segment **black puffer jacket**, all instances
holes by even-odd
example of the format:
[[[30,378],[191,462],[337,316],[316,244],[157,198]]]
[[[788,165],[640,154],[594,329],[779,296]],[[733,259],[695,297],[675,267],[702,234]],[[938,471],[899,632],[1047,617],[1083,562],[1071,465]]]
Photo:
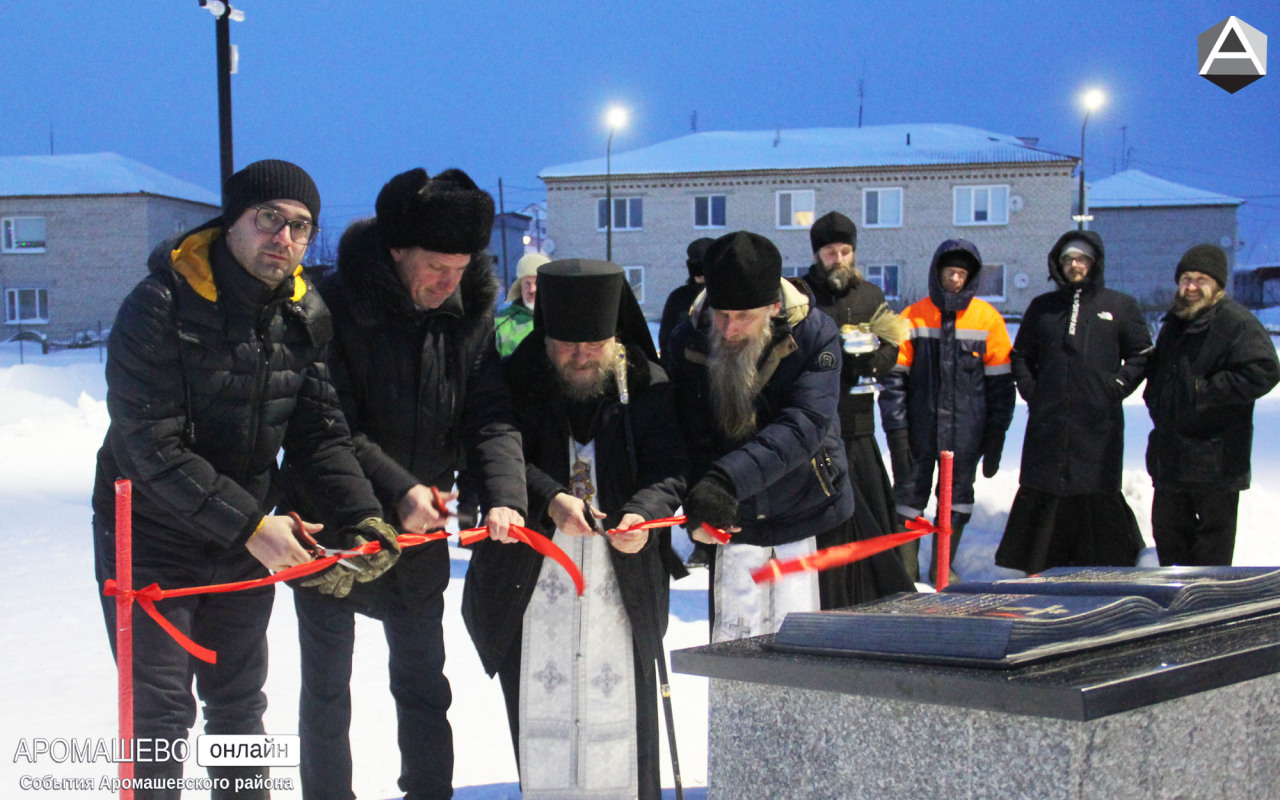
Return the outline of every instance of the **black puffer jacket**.
[[[351,224],[340,241],[337,272],[321,285],[334,316],[334,339],[328,359],[361,465],[372,482],[387,520],[399,525],[395,504],[417,483],[449,491],[463,462],[476,480],[484,507],[507,506],[523,513],[527,505],[520,442],[494,341],[493,307],[498,287],[484,256],[471,259],[457,290],[437,310],[416,310],[372,219]],[[415,591],[442,590],[448,579],[447,548],[439,542],[408,549],[388,576],[413,585]],[[290,480],[290,499],[303,508],[313,502]],[[360,583],[350,596],[359,600]]]
[[[598,488],[597,507],[608,515],[603,525],[614,528],[623,514],[633,512],[649,520],[672,515],[681,503],[688,465],[680,429],[675,420],[673,389],[660,367],[648,361],[638,347],[628,347],[630,404],[625,408],[611,389],[601,406],[595,442]],[[505,364],[523,441],[530,498],[530,526],[550,537],[556,528],[547,515],[548,504],[558,492],[570,493],[569,426],[566,405],[545,350],[543,334],[537,328],[521,344]],[[518,634],[544,558],[531,548],[484,540],[476,545],[468,571],[463,603],[463,616],[486,671],[494,675]],[[652,667],[655,658],[654,637],[640,635],[656,622],[664,633],[668,615],[669,573],[685,574],[671,548],[669,529],[652,530],[647,547],[632,555],[610,548],[610,555],[642,662]],[[634,457],[629,450],[625,418],[629,413]]]
[[[242,546],[277,501],[277,457],[282,446],[298,467],[298,477],[314,488],[326,515],[341,527],[381,513],[354,456],[346,424],[322,359],[322,349],[331,336],[331,320],[322,300],[300,273],[272,292],[236,263],[221,240],[222,228],[212,223],[157,247],[148,259],[149,274],[125,299],[111,331],[106,371],[111,424],[99,453],[93,503],[95,514],[110,528],[114,528],[114,480],[124,477],[133,481],[134,533],[212,549]]]
[[[846,449],[842,442],[837,411],[842,350],[839,335],[833,320],[813,307],[803,283],[782,280],[783,302],[781,317],[773,318],[773,344],[767,349],[759,372],[763,385],[756,399],[757,434],[742,445],[726,442],[711,420],[707,361],[713,313],[705,303],[696,306],[690,319],[678,326],[671,338],[671,378],[676,387],[677,410],[693,462],[692,479],[699,479],[713,464],[729,476],[737,492],[740,532],[733,535],[734,542],[762,546],[790,543],[828,531],[853,515],[854,499],[848,476]]]
[[[1122,402],[1141,382],[1151,342],[1149,330],[1134,298],[1105,287],[1105,260],[1102,239],[1092,231],[1071,231],[1062,236],[1048,254],[1049,273],[1059,289],[1034,298],[1026,311],[1010,356],[1018,390],[1030,407],[1021,463],[1020,484],[1059,496],[1116,492],[1121,490],[1124,425]],[[1060,253],[1070,242],[1085,240],[1098,255],[1084,283],[1078,288],[1067,283],[1059,263]]]
[[[1147,366],[1147,385],[1143,395],[1154,426],[1149,436],[1146,464],[1156,488],[1183,491],[1241,491],[1250,486],[1254,402],[1280,382],[1280,367],[1272,339],[1251,311],[1225,297],[1190,321],[1167,314]]]
[[[847,441],[855,438],[875,435],[875,393],[849,394],[849,390],[863,377],[878,378],[888,373],[897,362],[898,346],[882,340],[879,348],[873,353],[855,356],[847,353],[843,355],[839,409],[842,437]],[[832,318],[839,329],[846,325],[867,324],[882,306],[887,308],[883,293],[879,287],[862,278],[857,278],[837,297],[825,281],[825,269],[819,264],[814,264],[803,278],[815,299],[817,308]]]

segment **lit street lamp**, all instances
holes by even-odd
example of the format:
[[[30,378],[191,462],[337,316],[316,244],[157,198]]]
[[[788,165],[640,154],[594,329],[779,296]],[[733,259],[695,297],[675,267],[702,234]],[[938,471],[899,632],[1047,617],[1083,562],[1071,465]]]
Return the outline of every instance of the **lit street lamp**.
[[[1100,89],[1091,89],[1084,94],[1082,99],[1086,110],[1081,131],[1081,148],[1078,193],[1078,213],[1075,218],[1078,223],[1078,230],[1085,230],[1087,221],[1091,220],[1091,216],[1087,214],[1085,206],[1085,133],[1090,114],[1103,104],[1105,97]]]
[[[606,151],[606,208],[607,216],[606,239],[606,261],[612,261],[611,252],[611,244],[614,212],[611,194],[611,143],[616,129],[626,124],[626,113],[624,109],[615,106],[607,111],[606,122],[609,127],[609,134]]]
[[[233,47],[230,43],[229,22],[233,20],[239,22],[244,21],[244,12],[231,7],[230,3],[222,0],[198,0],[199,6],[209,11],[215,18],[219,115],[219,132],[221,171],[221,183],[225,184],[234,171],[231,113],[231,90],[230,75],[236,70],[233,61]]]

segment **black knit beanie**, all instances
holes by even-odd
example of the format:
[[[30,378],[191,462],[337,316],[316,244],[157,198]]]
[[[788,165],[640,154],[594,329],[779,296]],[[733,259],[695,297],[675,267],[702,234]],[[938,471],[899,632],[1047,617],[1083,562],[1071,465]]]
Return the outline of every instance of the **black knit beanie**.
[[[1228,281],[1228,269],[1226,253],[1218,246],[1206,243],[1193,246],[1184,253],[1175,270],[1175,282],[1179,281],[1181,276],[1184,272],[1191,271],[1199,272],[1210,276],[1217,282],[1220,288],[1226,288]]]
[[[423,168],[418,168],[396,175],[381,190],[376,201],[376,224],[387,248],[420,247],[425,250],[448,254],[470,254],[488,248],[494,219],[494,204],[491,196],[479,188],[466,173],[458,169],[447,169],[431,179]]]
[[[247,208],[266,202],[283,199],[299,202],[311,212],[313,222],[318,224],[321,205],[319,192],[310,175],[298,165],[282,160],[262,160],[250,164],[232,175],[225,183],[223,189],[223,222],[226,227],[234,224]]]
[[[711,308],[719,310],[747,310],[771,305],[780,300],[782,259],[776,246],[764,236],[745,231],[740,231],[720,237],[708,248],[704,263],[707,300]]]
[[[857,228],[852,220],[839,212],[832,211],[819,218],[811,227],[809,233],[813,252],[817,253],[822,247],[834,243],[845,243],[851,245],[856,251],[857,245]]]
[[[693,278],[702,276],[704,269],[703,265],[706,251],[715,240],[709,237],[702,237],[689,244],[687,248],[687,257],[686,264],[689,276]]]

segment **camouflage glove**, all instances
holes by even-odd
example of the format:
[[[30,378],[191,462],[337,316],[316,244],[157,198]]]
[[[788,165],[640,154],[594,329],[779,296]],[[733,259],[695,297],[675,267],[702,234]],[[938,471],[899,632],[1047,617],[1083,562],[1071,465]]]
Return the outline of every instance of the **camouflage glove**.
[[[394,565],[401,551],[394,529],[379,518],[371,517],[350,528],[344,529],[342,535],[346,542],[347,549],[358,549],[374,538],[382,543],[382,548],[378,553],[358,556],[333,565],[328,569],[300,581],[298,585],[314,588],[321,593],[339,599],[347,597],[356,582],[367,582],[377,579]]]

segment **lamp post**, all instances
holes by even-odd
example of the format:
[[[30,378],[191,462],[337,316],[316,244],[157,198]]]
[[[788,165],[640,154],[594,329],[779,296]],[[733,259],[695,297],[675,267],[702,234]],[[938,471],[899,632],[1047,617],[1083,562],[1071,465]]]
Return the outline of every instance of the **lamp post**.
[[[245,20],[243,11],[231,7],[230,3],[219,0],[198,0],[199,6],[209,11],[215,18],[219,120],[221,183],[225,184],[234,171],[231,113],[231,89],[230,76],[234,70],[233,59],[233,48],[230,43],[229,22],[233,20],[238,22]]]
[[[1085,231],[1086,223],[1092,218],[1087,213],[1085,207],[1085,134],[1089,118],[1092,112],[1101,106],[1105,99],[1103,93],[1097,89],[1091,89],[1085,93],[1082,99],[1086,110],[1081,131],[1081,149],[1078,191],[1078,214],[1076,218],[1078,225],[1078,230]]]
[[[609,127],[609,133],[606,150],[606,209],[607,215],[606,238],[606,261],[612,261],[611,252],[611,246],[614,212],[611,193],[611,147],[612,139],[617,128],[625,124],[626,120],[626,111],[619,107],[613,107],[607,112],[606,121]]]

